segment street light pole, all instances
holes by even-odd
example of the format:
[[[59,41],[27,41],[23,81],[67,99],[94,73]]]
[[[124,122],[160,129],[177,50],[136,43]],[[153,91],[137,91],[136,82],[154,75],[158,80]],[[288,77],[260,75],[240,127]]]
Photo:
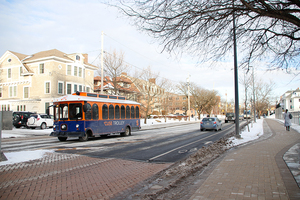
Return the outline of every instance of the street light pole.
[[[252,79],[253,83],[253,103],[254,117],[254,122],[256,122],[256,115],[255,100],[255,92],[254,77],[254,68],[252,65],[252,77],[253,81]]]
[[[235,127],[236,137],[240,138],[239,129],[239,101],[238,84],[238,74],[237,57],[237,51],[236,38],[236,34],[235,17],[235,13],[234,0],[233,1],[233,33],[234,51],[234,74],[235,92]]]
[[[102,30],[101,35],[101,94],[103,94],[103,81],[104,77],[103,72],[103,37],[104,33]]]
[[[190,120],[191,113],[190,108],[190,80],[189,79],[190,75],[189,74],[187,79],[188,85],[188,104],[189,118],[189,122]]]

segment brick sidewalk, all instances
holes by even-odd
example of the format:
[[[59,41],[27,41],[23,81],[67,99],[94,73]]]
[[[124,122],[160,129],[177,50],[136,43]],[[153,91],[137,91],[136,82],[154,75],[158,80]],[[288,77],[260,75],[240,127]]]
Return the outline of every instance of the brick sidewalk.
[[[300,199],[300,191],[298,186],[284,162],[282,158],[283,154],[294,144],[300,140],[300,134],[293,130],[287,132],[281,124],[274,120],[268,119],[264,121],[264,136],[271,135],[272,136],[230,151],[227,154],[217,166],[196,192],[190,199],[192,200],[207,199],[256,199],[260,200],[269,199]]]
[[[158,164],[130,161],[118,159],[100,159],[79,155],[75,155],[55,153],[51,153],[42,159],[10,165],[0,166],[0,199],[12,200],[21,199],[105,199],[109,199],[117,194],[122,192],[157,173],[171,164]]]

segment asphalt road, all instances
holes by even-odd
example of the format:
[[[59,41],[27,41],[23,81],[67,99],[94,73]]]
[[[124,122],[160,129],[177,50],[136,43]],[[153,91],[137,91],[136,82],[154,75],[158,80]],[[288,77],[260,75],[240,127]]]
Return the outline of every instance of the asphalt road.
[[[78,154],[100,158],[117,158],[149,162],[175,162],[184,158],[206,145],[210,144],[226,135],[234,130],[234,123],[229,123],[223,124],[222,130],[217,132],[213,131],[200,131],[199,123],[195,123],[178,126],[162,128],[133,132],[131,136],[127,137],[115,136],[109,136],[106,138],[93,138],[86,142],[79,142],[77,138],[71,138],[64,142],[60,142],[55,138],[47,136],[33,136],[24,138],[2,139],[2,152],[18,151],[42,149],[51,149],[61,153]]]

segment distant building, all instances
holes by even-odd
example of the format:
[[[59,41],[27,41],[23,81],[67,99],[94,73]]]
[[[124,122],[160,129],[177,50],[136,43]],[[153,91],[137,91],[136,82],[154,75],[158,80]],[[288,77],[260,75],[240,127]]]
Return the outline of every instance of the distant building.
[[[300,111],[300,89],[298,88],[295,90],[290,90],[284,93],[281,97],[280,101],[280,105],[283,110],[287,109],[291,112],[298,111]]]
[[[11,51],[7,51],[0,57],[0,110],[23,111],[29,111],[41,113],[45,113],[48,106],[52,104],[53,99],[67,94],[71,94],[77,91],[83,91],[92,92],[94,88],[94,71],[98,68],[88,63],[88,54],[79,53],[67,54],[55,49],[39,52],[31,55],[27,55]]]

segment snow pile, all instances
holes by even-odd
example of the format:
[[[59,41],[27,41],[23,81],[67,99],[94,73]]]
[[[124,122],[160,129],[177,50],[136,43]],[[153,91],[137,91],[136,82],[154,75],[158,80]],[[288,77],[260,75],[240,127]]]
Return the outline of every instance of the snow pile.
[[[34,151],[29,151],[15,152],[11,152],[5,153],[5,155],[7,159],[7,161],[4,161],[0,162],[0,166],[5,165],[17,163],[24,162],[32,160],[34,160],[42,158],[48,153],[52,153],[55,151],[53,150],[36,150]]]
[[[239,138],[233,137],[229,139],[231,142],[231,146],[237,146],[259,138],[262,134],[263,136],[263,119],[257,119],[256,123],[251,124],[250,122],[249,126],[248,124],[250,131],[248,131],[248,127],[246,126],[244,130],[241,133],[241,138]]]

